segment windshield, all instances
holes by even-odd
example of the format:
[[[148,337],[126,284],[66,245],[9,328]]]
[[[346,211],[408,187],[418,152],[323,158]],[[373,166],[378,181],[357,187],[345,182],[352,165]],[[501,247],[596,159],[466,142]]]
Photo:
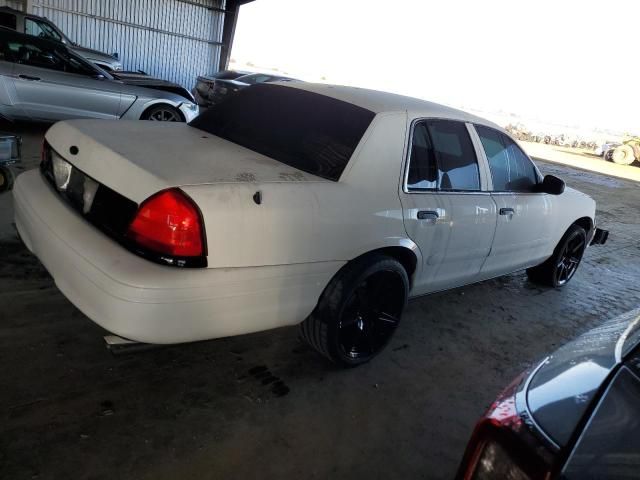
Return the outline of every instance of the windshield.
[[[246,75],[246,73],[229,70],[225,70],[216,73],[210,76],[211,78],[222,79],[235,79],[242,76]]]
[[[346,102],[322,95],[280,85],[259,84],[245,89],[211,108],[191,122],[191,126],[218,136],[311,174],[337,181],[374,116],[373,112]]]
[[[25,17],[25,33],[29,35],[35,36],[41,38],[52,39],[58,41],[63,41],[63,38],[57,30],[51,25],[45,21],[35,18],[29,17]]]

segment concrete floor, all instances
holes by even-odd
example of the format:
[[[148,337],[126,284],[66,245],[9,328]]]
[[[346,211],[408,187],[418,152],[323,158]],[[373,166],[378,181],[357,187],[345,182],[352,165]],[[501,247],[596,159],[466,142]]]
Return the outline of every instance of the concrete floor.
[[[12,209],[10,195],[0,197],[0,384],[0,477],[10,479],[110,479],[395,478],[452,478],[474,423],[499,392],[523,368],[556,347],[602,321],[637,307],[640,290],[640,184],[554,164],[539,163],[544,172],[560,175],[570,184],[597,199],[599,223],[612,232],[608,245],[589,250],[578,273],[566,289],[552,290],[531,285],[521,273],[412,301],[390,346],[374,362],[352,370],[337,370],[299,342],[296,327],[115,357],[103,347],[102,332],[59,293],[45,269],[18,241],[10,226]],[[42,129],[28,126],[25,144],[25,165],[36,166]]]

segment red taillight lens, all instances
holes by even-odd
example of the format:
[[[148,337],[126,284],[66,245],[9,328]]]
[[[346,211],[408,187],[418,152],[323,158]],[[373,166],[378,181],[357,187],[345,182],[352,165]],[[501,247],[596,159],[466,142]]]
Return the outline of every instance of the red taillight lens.
[[[179,189],[169,189],[154,195],[146,200],[141,204],[135,217],[128,229],[127,236],[138,245],[159,253],[177,257],[194,257],[203,255],[203,229],[200,212],[191,199]]]
[[[515,395],[526,374],[521,374],[505,389],[476,426],[463,458],[457,477],[461,480],[481,480],[498,479],[521,480],[542,480],[551,478],[553,456],[539,440],[524,425],[517,410]]]

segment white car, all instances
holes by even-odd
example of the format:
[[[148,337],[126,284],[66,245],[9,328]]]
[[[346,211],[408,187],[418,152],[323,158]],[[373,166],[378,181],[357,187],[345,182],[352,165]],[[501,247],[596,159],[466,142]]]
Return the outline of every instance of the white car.
[[[588,244],[606,241],[606,232],[595,228],[595,201],[551,176],[543,178],[531,160],[503,130],[486,120],[440,105],[401,96],[355,88],[290,82],[256,85],[246,89],[187,124],[89,120],[58,122],[47,131],[41,168],[19,175],[14,189],[16,226],[22,239],[48,269],[60,290],[87,316],[110,332],[134,341],[165,344],[217,338],[302,323],[303,337],[322,354],[341,365],[356,365],[374,357],[395,331],[408,298],[464,285],[527,268],[531,279],[557,287],[571,280]]]

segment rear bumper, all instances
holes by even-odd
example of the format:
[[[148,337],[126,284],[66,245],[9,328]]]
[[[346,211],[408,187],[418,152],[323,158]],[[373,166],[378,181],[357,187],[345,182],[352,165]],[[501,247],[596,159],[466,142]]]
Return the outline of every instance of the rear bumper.
[[[324,287],[341,266],[343,262],[326,262],[292,265],[221,269],[183,269],[151,263],[126,250],[93,227],[63,203],[44,180],[37,169],[18,176],[14,190],[16,227],[25,244],[42,262],[63,294],[88,317],[107,330],[128,339],[149,343],[179,343],[242,334],[299,323],[312,311]]]
[[[594,232],[594,234],[590,243],[590,245],[600,245],[605,244],[607,240],[609,235],[609,231],[598,228],[596,228]]]

